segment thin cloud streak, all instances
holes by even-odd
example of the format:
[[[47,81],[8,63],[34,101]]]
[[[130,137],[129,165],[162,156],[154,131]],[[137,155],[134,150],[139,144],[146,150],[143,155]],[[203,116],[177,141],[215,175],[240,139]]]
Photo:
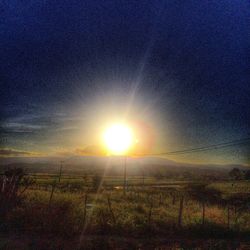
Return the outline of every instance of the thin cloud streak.
[[[27,157],[42,156],[42,154],[40,153],[27,151],[23,151],[12,149],[0,149],[0,157]]]

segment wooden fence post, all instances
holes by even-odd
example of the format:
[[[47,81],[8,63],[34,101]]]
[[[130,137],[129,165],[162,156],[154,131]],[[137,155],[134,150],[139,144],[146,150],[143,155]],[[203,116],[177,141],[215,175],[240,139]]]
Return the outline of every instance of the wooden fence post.
[[[56,188],[56,181],[52,186],[50,197],[49,202],[49,207],[51,204],[52,200],[55,188]]]
[[[160,194],[159,197],[159,205],[162,205],[162,194]]]
[[[227,209],[227,226],[229,230],[230,228],[230,207],[228,204]]]
[[[184,196],[182,195],[180,199],[179,213],[178,216],[178,227],[180,228],[182,225],[182,220],[183,208]]]
[[[113,223],[116,224],[116,219],[114,213],[112,209],[110,198],[109,194],[107,197],[107,198],[109,210],[112,217]]]
[[[84,202],[84,213],[83,222],[85,225],[86,219],[86,214],[87,206],[87,202],[88,196],[86,192],[84,199],[85,197]]]
[[[205,201],[202,201],[202,226],[204,226],[205,222]]]
[[[172,193],[172,205],[175,205],[175,202],[176,198],[175,193]]]
[[[153,203],[153,198],[150,202],[150,207],[148,217],[148,223],[151,224],[152,213]]]

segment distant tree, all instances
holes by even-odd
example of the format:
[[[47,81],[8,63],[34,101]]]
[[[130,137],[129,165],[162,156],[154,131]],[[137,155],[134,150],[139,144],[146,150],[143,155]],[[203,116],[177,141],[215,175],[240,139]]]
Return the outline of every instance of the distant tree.
[[[2,176],[0,176],[0,219],[4,217],[6,213],[12,209],[16,206],[21,202],[21,195],[27,190],[30,185],[34,184],[34,182],[30,177],[26,176],[22,168],[17,168],[15,169],[10,169],[6,170]]]
[[[233,179],[237,180],[241,179],[242,175],[242,174],[241,170],[237,168],[233,168],[229,173],[229,176]]]
[[[246,170],[248,171],[245,171],[245,178],[246,180],[250,180],[250,170]]]

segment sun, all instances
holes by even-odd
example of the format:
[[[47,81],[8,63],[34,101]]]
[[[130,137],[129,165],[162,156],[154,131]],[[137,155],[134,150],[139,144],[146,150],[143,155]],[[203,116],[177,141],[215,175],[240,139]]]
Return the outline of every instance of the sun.
[[[103,136],[105,144],[109,152],[110,153],[116,155],[123,155],[127,153],[129,149],[132,144],[132,131],[130,127],[124,124],[113,124],[105,130]]]

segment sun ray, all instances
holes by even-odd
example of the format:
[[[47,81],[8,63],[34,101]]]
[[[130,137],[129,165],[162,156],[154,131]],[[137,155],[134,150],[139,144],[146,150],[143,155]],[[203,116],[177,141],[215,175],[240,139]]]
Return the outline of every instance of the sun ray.
[[[128,150],[132,144],[132,132],[131,128],[124,124],[113,124],[113,125],[107,128],[104,133],[103,136],[104,141],[109,153],[116,155],[121,155],[126,154]]]

